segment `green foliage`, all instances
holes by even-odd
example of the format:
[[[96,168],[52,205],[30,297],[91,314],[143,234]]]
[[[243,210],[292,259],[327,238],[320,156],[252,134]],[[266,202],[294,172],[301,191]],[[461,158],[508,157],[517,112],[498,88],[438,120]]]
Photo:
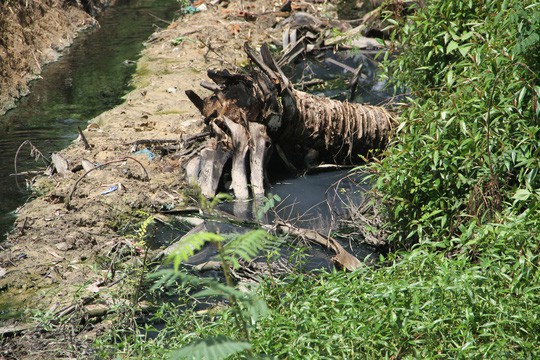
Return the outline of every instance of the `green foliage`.
[[[151,232],[150,228],[155,222],[154,217],[144,212],[140,211],[138,215],[143,217],[143,221],[139,223],[135,229],[134,234],[127,237],[132,238],[136,246],[145,247],[146,245],[146,241],[147,237],[149,237]]]
[[[181,36],[176,38],[172,40],[171,41],[172,45],[177,46],[183,43],[186,39],[185,37]]]
[[[214,337],[210,337],[198,340],[183,348],[172,353],[170,357],[172,359],[187,359],[200,360],[198,359],[215,360],[224,359],[230,356],[250,349],[251,345],[247,342],[238,342],[232,341],[228,338],[223,336],[218,336]]]
[[[513,211],[520,212],[530,206],[526,201],[513,205],[512,198],[518,189],[530,191],[539,187],[540,131],[538,98],[540,94],[540,64],[528,50],[536,49],[540,45],[536,38],[540,6],[527,0],[524,8],[521,1],[440,1],[428,3],[425,8],[395,28],[394,37],[404,51],[391,63],[386,64],[386,72],[399,86],[410,88],[411,97],[401,113],[401,123],[395,142],[390,148],[385,159],[372,167],[377,175],[375,188],[384,198],[391,227],[392,239],[402,246],[419,241],[437,241],[439,246],[448,246],[453,236],[459,236],[471,226],[496,221],[504,221],[500,216],[502,209],[514,205]]]
[[[169,254],[168,260],[173,262],[175,271],[179,270],[180,263],[187,261],[191,257],[199,250],[203,247],[205,243],[209,242],[216,243],[222,242],[226,239],[223,236],[216,234],[208,232],[200,232],[185,237],[179,241],[176,247],[170,255]]]
[[[406,359],[457,358],[535,358],[540,355],[537,345],[540,326],[540,302],[536,295],[540,278],[538,267],[538,242],[529,248],[529,255],[522,254],[515,262],[511,252],[501,256],[484,256],[477,265],[471,265],[466,256],[449,259],[442,254],[418,249],[403,255],[394,265],[374,270],[366,267],[353,274],[336,273],[325,275],[318,279],[294,277],[284,284],[264,289],[272,312],[258,326],[257,337],[252,339],[254,348],[270,349],[278,358],[309,359],[340,358],[402,358]],[[486,228],[486,236],[495,234]]]
[[[398,23],[392,37],[403,51],[394,61],[385,65],[387,74],[400,87],[410,89],[410,99],[400,112],[401,124],[394,142],[381,162],[370,166],[375,183],[374,189],[384,200],[391,240],[399,248],[408,247],[409,252],[396,252],[375,268],[365,266],[352,273],[335,273],[312,276],[294,274],[285,279],[265,280],[258,297],[212,279],[203,280],[180,272],[169,271],[170,277],[162,277],[160,287],[179,278],[182,285],[200,290],[195,296],[229,298],[232,306],[200,313],[182,303],[177,306],[167,303],[157,310],[155,316],[165,323],[165,328],[153,340],[136,341],[130,347],[131,355],[139,358],[164,356],[166,347],[181,345],[211,346],[197,339],[223,336],[244,343],[247,328],[252,352],[290,359],[369,358],[431,359],[448,358],[494,358],[527,359],[539,358],[540,310],[540,148],[540,116],[539,5],[531,0],[464,1],[442,0],[427,3],[425,8]],[[251,233],[241,240],[215,239],[223,265],[234,265],[266,247],[263,233]],[[207,239],[192,240],[181,253],[188,254]],[[251,239],[259,245],[246,245]]]
[[[454,65],[467,56],[475,39],[476,29],[480,22],[486,15],[486,3],[489,1],[479,0],[477,1],[447,1],[429,2],[425,8],[406,18],[398,24],[393,34],[393,39],[398,42],[399,46],[403,51],[402,55],[390,65],[392,68],[391,75],[415,91],[420,91],[425,88],[430,89],[444,86],[447,78]]]
[[[239,267],[239,260],[249,261],[263,251],[270,251],[275,246],[275,239],[264,230],[260,229],[235,236],[221,248],[221,260],[233,265],[235,268]],[[200,232],[184,237],[169,256],[167,261],[173,262],[175,271],[178,271],[181,263],[186,261],[191,257],[207,243],[221,244],[226,241],[226,237],[218,234],[207,232]]]
[[[222,255],[223,253],[223,260],[236,268],[240,267],[239,260],[243,260],[248,262],[262,252],[268,252],[275,248],[276,242],[275,238],[273,236],[269,235],[267,231],[261,229],[255,230],[234,237],[231,241],[224,245]]]
[[[253,353],[291,359],[370,358],[436,359],[441,358],[499,358],[522,359],[539,357],[540,311],[540,227],[536,226],[538,218],[530,215],[540,213],[540,191],[516,192],[514,203],[526,202],[530,207],[518,214],[504,212],[506,223],[491,223],[463,228],[459,238],[451,238],[459,250],[453,257],[425,246],[416,246],[412,251],[393,254],[378,267],[363,266],[353,273],[334,272],[310,276],[293,274],[284,279],[265,279],[257,295],[244,292],[215,280],[173,271],[185,286],[204,290],[194,295],[199,299],[214,295],[225,299],[234,296],[242,309],[262,307],[257,317],[244,311],[243,316],[250,329],[249,342]],[[197,311],[185,302],[163,304],[154,314],[164,325],[164,329],[151,339],[133,335],[121,342],[122,352],[134,358],[167,358],[168,348],[180,346],[204,346],[209,344],[199,340],[217,337],[235,342],[249,343],[239,337],[239,326],[230,324],[235,318],[236,309],[230,306],[204,312]]]
[[[525,214],[510,217],[506,225],[490,224],[477,227],[474,238],[462,238],[460,242],[470,241],[466,248],[480,253],[473,265],[466,251],[452,257],[420,246],[407,253],[399,253],[384,261],[386,266],[374,268],[365,266],[352,273],[337,272],[320,274],[316,276],[292,275],[279,281],[265,280],[258,295],[268,303],[268,313],[258,321],[252,323],[250,341],[253,353],[271,354],[277,358],[300,359],[363,359],[396,358],[408,359],[471,358],[504,358],[517,359],[538,358],[540,354],[538,343],[540,331],[540,298],[537,294],[540,287],[540,228],[531,226],[533,220]],[[194,339],[219,336],[236,337],[239,330],[229,322],[234,316],[233,308],[228,307],[209,313],[196,312],[182,304],[175,308],[167,304],[155,313],[165,322],[165,330],[152,339],[131,347],[133,357],[142,358],[164,353],[164,348],[180,344],[190,344]],[[540,197],[536,192],[530,197]]]
[[[185,358],[188,354],[190,358],[223,359],[231,355],[250,349],[249,340],[250,336],[249,329],[259,319],[267,313],[266,303],[254,294],[238,290],[233,284],[231,276],[231,268],[238,268],[241,261],[250,261],[263,251],[271,251],[276,243],[274,237],[263,230],[255,230],[242,234],[233,236],[229,239],[224,236],[215,233],[203,232],[190,235],[182,239],[167,260],[175,265],[173,269],[162,269],[151,276],[157,280],[151,290],[155,290],[174,285],[178,279],[184,284],[188,284],[201,290],[194,294],[192,298],[209,298],[228,299],[232,309],[235,322],[235,328],[241,335],[242,341],[233,340],[239,336],[227,337],[221,336],[199,339],[171,354],[172,358]],[[225,279],[225,284],[213,278],[201,278],[190,274],[180,268],[181,263],[186,261],[207,243],[213,244],[218,249],[218,256]],[[216,204],[225,198],[217,197],[203,204],[206,211],[211,213]]]
[[[540,11],[538,11],[539,4],[532,4],[522,9],[517,9],[515,13],[512,16],[512,21],[518,25],[517,32],[517,41],[513,48],[513,52],[518,55],[523,55],[526,59],[527,64],[540,64]]]
[[[257,218],[260,222],[263,219],[264,215],[268,213],[268,211],[276,206],[276,204],[280,202],[281,200],[280,196],[276,194],[269,193],[268,196],[263,198],[262,200],[262,204],[258,210],[257,211]]]

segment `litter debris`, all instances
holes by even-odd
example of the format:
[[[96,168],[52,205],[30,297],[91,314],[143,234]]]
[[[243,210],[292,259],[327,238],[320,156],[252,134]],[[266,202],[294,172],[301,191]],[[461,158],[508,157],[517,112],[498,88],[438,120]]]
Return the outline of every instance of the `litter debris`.
[[[199,12],[208,10],[208,8],[204,1],[190,1],[190,5],[182,7],[182,13],[185,14],[193,14]]]
[[[148,149],[146,148],[139,150],[133,153],[136,155],[140,155],[141,154],[146,155],[149,161],[153,160],[156,156],[157,155]]]
[[[102,192],[101,191],[101,195],[106,195],[115,191],[119,189],[118,185],[113,185],[111,186],[106,190]]]
[[[67,160],[57,153],[53,153],[51,157],[52,162],[54,167],[56,171],[59,175],[64,175],[70,172],[68,169],[68,164]]]

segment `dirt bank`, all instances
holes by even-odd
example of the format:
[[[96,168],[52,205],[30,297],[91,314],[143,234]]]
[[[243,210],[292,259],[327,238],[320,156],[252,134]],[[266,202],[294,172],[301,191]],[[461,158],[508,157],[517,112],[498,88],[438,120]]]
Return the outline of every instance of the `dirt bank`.
[[[61,54],[62,49],[70,45],[80,30],[97,24],[93,16],[101,9],[115,0],[88,0],[81,2],[58,0],[32,1],[17,1],[0,2],[0,116],[15,105],[17,99],[29,93],[28,82],[39,77],[43,65],[57,59]]]
[[[149,159],[146,154],[134,154],[132,142],[143,139],[176,139],[199,132],[203,125],[197,110],[186,97],[183,90],[199,88],[199,82],[205,79],[207,68],[233,67],[247,63],[241,46],[246,41],[256,44],[268,39],[268,28],[275,23],[275,15],[256,22],[247,22],[235,16],[235,10],[216,7],[172,23],[168,28],[154,34],[149,40],[138,65],[134,80],[137,89],[127,95],[125,103],[93,119],[84,133],[92,148],[86,151],[82,142],[76,142],[60,153],[68,162],[70,169],[80,164],[83,159],[98,164],[131,156],[141,163],[129,160],[101,168],[81,180],[73,192],[74,184],[84,171],[36,178],[33,188],[40,196],[19,209],[14,231],[9,236],[6,245],[10,247],[0,255],[0,265],[8,271],[0,279],[0,288],[18,301],[40,302],[41,296],[26,298],[29,289],[52,288],[46,294],[48,304],[53,291],[58,291],[58,302],[66,300],[67,288],[58,284],[70,284],[100,276],[99,273],[89,275],[87,267],[92,265],[93,255],[106,253],[122,238],[116,234],[124,216],[140,209],[152,213],[165,208],[170,209],[184,206],[182,173],[177,160],[170,157]],[[107,195],[100,194],[110,186],[120,184],[120,189]],[[67,208],[65,202],[71,192],[71,209]],[[270,3],[270,7],[257,8],[261,12],[274,9]],[[143,180],[145,170],[150,180]],[[258,7],[264,2],[256,1]]]

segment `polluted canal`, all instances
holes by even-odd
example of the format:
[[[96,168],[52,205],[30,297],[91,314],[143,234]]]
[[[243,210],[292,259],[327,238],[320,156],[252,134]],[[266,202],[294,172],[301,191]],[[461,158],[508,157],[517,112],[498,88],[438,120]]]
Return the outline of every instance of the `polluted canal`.
[[[259,217],[260,203],[236,201],[207,210],[197,192],[187,187],[180,158],[185,137],[195,137],[205,132],[203,119],[184,94],[206,80],[208,69],[238,69],[246,64],[243,46],[246,42],[255,45],[270,41],[266,36],[255,36],[263,24],[246,23],[247,30],[238,39],[226,31],[230,16],[210,9],[198,15],[184,17],[170,26],[158,19],[170,19],[178,8],[178,2],[125,2],[110,8],[99,20],[102,27],[82,34],[71,48],[66,49],[61,60],[46,67],[42,79],[33,84],[30,95],[22,100],[18,107],[0,118],[0,152],[2,167],[2,210],[2,234],[12,228],[16,209],[28,199],[23,178],[19,178],[20,191],[12,175],[15,152],[26,139],[48,157],[58,150],[73,168],[67,175],[40,176],[35,183],[35,189],[45,189],[45,194],[24,206],[9,241],[3,243],[0,283],[0,318],[14,320],[23,310],[47,307],[54,317],[64,316],[64,309],[80,309],[72,304],[79,300],[111,310],[128,298],[139,302],[140,287],[132,294],[115,294],[125,289],[131,270],[143,263],[142,274],[150,270],[148,264],[161,266],[161,254],[188,232],[217,230],[225,237],[263,226],[291,236],[279,237],[276,263],[286,271],[293,267],[302,271],[331,270],[336,266],[354,271],[367,258],[376,260],[380,247],[359,244],[364,235],[354,225],[354,215],[362,214],[369,186],[364,174],[352,174],[350,165],[320,167],[311,163],[296,171],[268,169],[269,181],[264,187],[267,199],[274,195],[275,205]],[[297,89],[338,100],[378,104],[388,98],[376,76],[374,52],[324,52],[300,58],[285,70]],[[42,169],[43,165],[29,156],[29,144],[21,148],[17,163],[19,172]],[[212,249],[205,249],[189,261],[193,267],[214,260]],[[149,14],[147,31],[135,39],[128,35],[134,25],[142,26],[144,14]],[[167,29],[152,36],[138,65],[134,64],[143,48],[142,44],[156,28],[154,24]],[[74,170],[84,159],[99,167],[96,172]],[[80,127],[93,147],[85,150],[83,142],[75,142]],[[222,180],[218,192],[231,192],[231,178]],[[136,92],[128,85],[136,68]],[[141,221],[156,220],[152,228],[142,228]],[[347,84],[356,76],[356,96]],[[173,145],[157,146],[155,141],[161,139]],[[129,42],[134,42],[130,51],[120,49]],[[300,268],[292,264],[297,258],[302,264]],[[170,6],[167,11],[157,11],[165,5]],[[217,16],[227,20],[210,21]]]
[[[46,67],[41,80],[34,83],[30,95],[22,100],[17,108],[0,118],[0,150],[2,173],[1,233],[5,234],[13,224],[14,210],[30,196],[25,190],[24,178],[20,177],[18,187],[14,176],[8,176],[14,171],[13,164],[18,147],[28,140],[46,156],[71,144],[78,135],[78,128],[85,128],[89,120],[123,102],[122,96],[128,93],[130,78],[135,69],[134,63],[143,47],[142,43],[155,28],[155,23],[165,26],[160,19],[174,16],[177,4],[139,1],[123,3],[107,10],[100,19],[101,27],[82,34],[73,46],[65,51],[61,60]],[[326,236],[330,234],[364,204],[364,193],[369,188],[362,174],[351,175],[348,167],[332,171],[310,167],[308,174],[270,172],[271,185],[266,191],[279,196],[275,207],[266,214],[264,219],[255,219],[254,203],[238,202],[224,205],[218,209],[227,212],[247,223],[258,224],[263,223],[272,224],[278,219],[299,228],[315,230]],[[355,102],[378,104],[389,97],[383,90],[385,84],[378,81],[373,53],[349,52],[323,52],[315,57],[300,61],[286,71],[296,87],[303,88],[303,84],[315,80],[323,83],[307,89],[310,93],[342,100],[349,98],[351,91],[347,84],[363,68],[361,76],[357,76]],[[333,268],[333,258],[351,256],[356,261],[376,256],[374,248],[358,244],[356,235],[351,232],[349,236],[334,239],[330,247],[327,240],[319,240],[318,245],[311,244],[306,251],[308,269]],[[78,221],[89,228],[78,233],[63,237],[40,238],[40,243],[50,242],[58,251],[73,250],[68,240],[80,241],[81,262],[86,260],[85,247],[106,247],[110,237],[94,242],[87,241],[92,235],[88,231],[98,231],[93,225],[97,222],[95,213],[79,214],[85,202],[94,199],[83,194],[80,184],[74,199],[74,208],[68,209],[56,206],[60,226],[64,226],[62,218],[81,216],[92,218]],[[154,239],[147,239],[151,247],[168,247],[190,228],[165,224],[156,231]],[[29,156],[30,148],[28,143],[20,149],[17,161],[19,172],[34,170],[42,165]],[[127,185],[128,192],[119,191],[111,194],[97,190],[101,195],[97,208],[105,213],[106,199],[127,198],[139,187]],[[218,221],[225,225],[220,233],[248,231],[250,226],[231,227],[226,215]],[[177,102],[187,102],[166,87],[162,91]],[[164,116],[170,111],[173,126],[183,112],[166,110]],[[152,105],[143,102],[142,118],[147,117]],[[184,118],[196,123],[198,115],[191,110]],[[165,165],[148,159],[154,167],[165,169]],[[165,194],[167,199],[175,197],[171,192],[181,191],[177,188]],[[62,192],[71,198],[74,189]],[[174,59],[174,65],[179,69],[181,60]],[[144,139],[149,133],[141,132],[137,136]],[[227,186],[221,186],[220,191],[228,191]],[[55,228],[51,222],[44,227]],[[347,261],[342,261],[340,265],[347,267]],[[173,131],[164,136],[175,136]],[[210,259],[200,257],[201,262]],[[138,29],[131,28],[136,22]],[[91,183],[88,178],[82,182]],[[114,231],[114,225],[107,225]]]
[[[20,101],[17,107],[0,117],[0,200],[0,242],[5,239],[7,232],[12,228],[15,217],[14,210],[27,200],[30,195],[25,188],[25,179],[21,177],[17,180],[14,176],[14,162],[17,150],[22,143],[28,140],[45,156],[50,157],[51,153],[66,147],[77,137],[78,127],[85,128],[89,120],[123,102],[122,96],[130,90],[129,81],[135,69],[134,64],[143,48],[143,43],[158,27],[162,28],[177,15],[178,3],[173,0],[129,0],[119,1],[116,5],[105,10],[98,19],[100,26],[81,33],[72,46],[65,49],[60,60],[45,67],[41,79],[31,83],[31,93]],[[20,150],[17,161],[18,172],[31,171],[43,165],[41,160],[36,162],[30,155],[30,147],[27,143]]]
[[[260,212],[262,205],[253,201],[244,201],[224,202],[217,205],[218,215],[206,220],[191,232],[209,231],[229,235],[244,233],[262,224],[268,226],[281,222],[288,224],[296,228],[313,230],[326,236],[333,234],[335,230],[347,227],[347,220],[356,218],[369,201],[364,195],[369,189],[369,182],[361,172],[353,171],[351,166],[336,166],[328,164],[323,164],[310,169],[304,174],[298,175],[272,166],[268,175],[271,184],[266,193],[268,200],[275,196],[274,206],[261,216]],[[377,51],[365,51],[352,50],[339,52],[323,51],[284,68],[284,72],[295,84],[295,88],[300,88],[305,84],[313,84],[317,85],[305,90],[311,93],[339,100],[346,100],[365,104],[378,105],[389,102],[392,95],[385,82],[378,77]],[[302,245],[307,245],[303,250],[305,257],[302,269],[309,271],[323,269],[330,271],[336,266],[332,259],[334,249],[323,244],[315,244],[308,241]],[[377,259],[381,248],[357,242],[364,236],[344,229],[344,235],[334,239],[345,251],[362,261],[367,259],[371,262]],[[179,226],[186,218],[179,216],[175,233],[171,224],[159,225],[150,245],[155,248],[173,244],[165,252],[171,251],[175,247],[175,243],[185,232],[185,226]],[[212,246],[208,246],[188,261],[189,266],[200,267],[211,261],[216,254]],[[218,192],[231,192],[230,182],[220,184]],[[280,249],[282,259],[290,258],[290,248]],[[350,84],[354,81],[355,90]]]

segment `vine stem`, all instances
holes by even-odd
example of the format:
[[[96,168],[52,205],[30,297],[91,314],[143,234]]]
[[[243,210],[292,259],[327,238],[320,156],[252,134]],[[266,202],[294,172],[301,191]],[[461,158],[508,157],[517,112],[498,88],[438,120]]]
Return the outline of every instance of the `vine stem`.
[[[34,146],[30,140],[25,140],[25,141],[21,143],[17,150],[15,154],[14,163],[14,167],[16,184],[18,189],[20,189],[20,186],[18,180],[18,174],[19,174],[17,166],[17,162],[19,154],[23,146],[27,144],[31,147],[31,155],[34,156],[35,160],[39,160],[37,159],[40,158],[44,159],[44,163],[48,165],[49,165],[51,161],[45,156]]]
[[[495,187],[497,199],[497,203],[500,203],[501,197],[498,178],[495,173],[492,156],[491,147],[490,145],[491,141],[491,128],[490,124],[491,120],[491,110],[492,110],[496,86],[499,80],[499,76],[501,72],[506,70],[506,68],[496,74],[493,85],[491,88],[491,93],[489,99],[487,116],[485,121],[486,123],[487,149],[488,163],[490,174],[491,180],[494,187]],[[498,207],[496,203],[494,207]],[[500,210],[499,208],[495,210]]]
[[[135,290],[133,301],[132,301],[135,308],[137,306],[139,302],[139,298],[141,294],[141,290],[143,285],[145,275],[147,270],[148,264],[148,259],[149,245],[147,241],[143,239],[144,243],[144,255],[142,265],[142,269],[140,275],[138,284]]]

